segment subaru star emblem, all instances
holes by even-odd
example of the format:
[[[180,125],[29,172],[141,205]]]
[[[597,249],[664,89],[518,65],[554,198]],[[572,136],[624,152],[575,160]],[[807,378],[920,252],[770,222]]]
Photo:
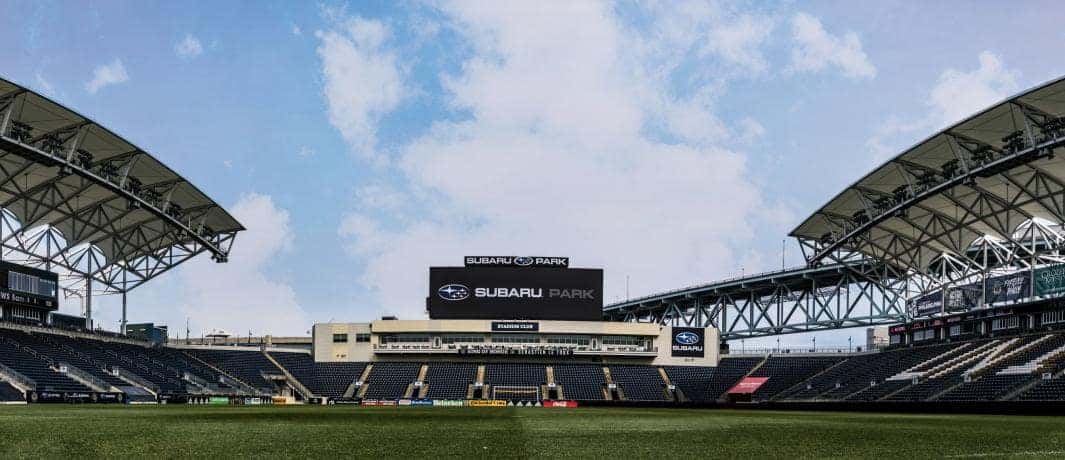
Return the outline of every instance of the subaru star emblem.
[[[513,260],[515,264],[521,266],[528,266],[533,264],[534,260],[532,257],[517,257]]]
[[[443,300],[456,301],[466,299],[469,295],[469,291],[466,286],[459,284],[448,284],[440,287],[438,290],[438,294]]]
[[[693,345],[699,343],[700,339],[698,335],[692,332],[686,332],[688,331],[676,334],[675,339],[677,343],[685,345]]]

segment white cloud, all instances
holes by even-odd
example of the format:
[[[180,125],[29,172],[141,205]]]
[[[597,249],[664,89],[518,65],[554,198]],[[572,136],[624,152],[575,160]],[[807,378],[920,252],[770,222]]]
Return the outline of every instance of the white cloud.
[[[382,116],[395,108],[403,98],[405,92],[394,54],[383,46],[390,32],[384,24],[378,21],[359,18],[345,20],[337,29],[316,33],[321,42],[318,53],[323,62],[324,94],[327,102],[330,122],[338,130],[354,152],[367,157],[375,157],[376,143],[376,127]]]
[[[978,56],[979,67],[970,71],[948,68],[941,73],[925,100],[929,111],[923,116],[912,121],[891,117],[880,124],[866,144],[872,154],[873,161],[878,163],[887,160],[924,136],[947,127],[978,112],[1018,91],[1019,72],[1006,68],[1001,57],[990,51],[983,51]]]
[[[979,65],[977,69],[968,72],[951,68],[943,72],[931,92],[928,102],[932,107],[936,121],[944,127],[971,115],[1007,97],[1018,90],[1018,72],[1007,69],[999,56],[989,51],[982,51],[978,57]]]
[[[188,33],[180,42],[176,43],[174,48],[177,56],[186,60],[194,58],[202,54],[203,50],[201,42],[195,37]]]
[[[740,66],[753,73],[762,73],[769,67],[762,53],[761,49],[774,27],[774,22],[769,18],[761,18],[749,15],[741,15],[734,22],[723,24],[710,30],[706,48],[721,56],[726,61]]]
[[[300,36],[302,35],[302,31],[300,27],[296,24],[292,24],[291,30],[292,34],[296,36]]]
[[[453,28],[469,40],[475,53],[463,63],[461,72],[444,80],[454,110],[471,114],[470,120],[438,122],[429,133],[399,150],[396,165],[407,182],[405,190],[366,187],[357,192],[356,209],[345,218],[338,231],[364,268],[357,281],[373,292],[371,307],[410,318],[423,315],[427,266],[460,262],[461,255],[478,253],[570,255],[576,265],[606,267],[607,301],[623,295],[625,275],[631,276],[633,295],[717,277],[732,271],[736,247],[745,245],[762,206],[758,191],[748,179],[744,155],[711,144],[719,129],[704,102],[686,114],[668,90],[666,78],[631,54],[662,47],[619,26],[608,6],[575,1],[547,10],[528,4],[448,5],[444,12],[454,20]],[[706,113],[705,123],[672,121],[684,135],[679,143],[664,143],[645,133],[663,112],[694,120]],[[345,91],[365,91],[358,82],[337,80]]]
[[[739,141],[746,144],[750,144],[759,140],[765,136],[766,130],[763,125],[753,118],[746,117],[739,121],[739,132],[737,137]]]
[[[226,264],[217,264],[204,256],[188,262],[179,272],[177,279],[186,294],[170,301],[178,300],[177,312],[167,315],[171,324],[182,323],[183,316],[191,318],[194,324],[193,332],[203,329],[221,328],[236,333],[245,333],[249,328],[257,334],[303,335],[312,322],[298,302],[291,286],[284,281],[267,275],[265,271],[276,267],[274,260],[292,248],[293,236],[288,212],[275,204],[269,195],[249,194],[244,196],[229,210],[248,230],[239,234]]]
[[[793,72],[820,72],[831,66],[838,67],[845,76],[853,78],[874,78],[878,72],[862,49],[861,41],[856,33],[848,32],[841,37],[832,35],[827,32],[819,19],[806,13],[797,13],[792,20],[792,30],[795,43],[791,55],[791,61],[788,69]]]
[[[312,156],[316,154],[315,150],[309,147],[305,146],[301,146],[296,155],[301,158],[307,158]]]
[[[111,64],[100,65],[94,69],[93,79],[86,84],[86,89],[90,94],[94,94],[99,90],[107,86],[123,83],[130,79],[121,60],[116,58]]]
[[[38,72],[35,75],[35,81],[37,88],[40,93],[53,98],[56,96],[56,92],[54,86],[48,81],[44,78],[42,74]]]

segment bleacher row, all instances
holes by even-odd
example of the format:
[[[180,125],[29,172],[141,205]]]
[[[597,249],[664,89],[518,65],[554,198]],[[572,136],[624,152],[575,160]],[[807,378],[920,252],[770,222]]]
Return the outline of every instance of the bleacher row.
[[[290,386],[301,396],[378,399],[418,398],[443,399],[490,398],[522,400],[542,399],[709,402],[736,399],[759,401],[916,401],[1065,400],[1065,333],[1046,333],[892,349],[887,351],[831,356],[806,355],[724,356],[716,368],[619,364],[569,363],[378,362],[370,363],[316,363],[308,353],[210,348],[184,349],[143,345],[110,338],[91,338],[69,334],[0,328],[0,401],[25,400],[27,392],[120,394],[128,401],[151,401],[171,395],[270,395]],[[762,377],[765,381],[750,394],[730,395],[729,390],[746,377]]]

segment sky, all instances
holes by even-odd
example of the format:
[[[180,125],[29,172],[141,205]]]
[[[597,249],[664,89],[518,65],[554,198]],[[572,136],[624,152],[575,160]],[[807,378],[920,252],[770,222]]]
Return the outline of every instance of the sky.
[[[22,13],[0,17],[0,73],[96,120],[162,160],[230,210],[245,226],[226,265],[202,257],[129,293],[130,322],[159,322],[184,335],[186,321],[193,336],[215,328],[238,334],[303,335],[316,322],[424,317],[429,265],[460,265],[462,255],[568,255],[573,266],[603,267],[607,302],[733,276],[802,264],[796,245],[785,237],[794,226],[846,186],[913,143],[1011,94],[1065,74],[1065,7],[1057,2],[862,2],[564,1],[160,2],[8,0],[5,10]],[[105,328],[117,329],[119,299],[96,298],[93,312]],[[844,345],[863,330],[824,332],[817,345]],[[783,344],[809,343],[807,334],[781,337]],[[78,299],[67,299],[63,312],[80,313]]]

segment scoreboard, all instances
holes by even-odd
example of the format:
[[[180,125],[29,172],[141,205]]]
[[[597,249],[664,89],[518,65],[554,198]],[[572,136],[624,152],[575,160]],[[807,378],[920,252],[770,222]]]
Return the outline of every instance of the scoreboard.
[[[547,257],[467,257],[465,267],[430,267],[430,291],[426,301],[430,319],[473,319],[598,321],[602,319],[603,295],[602,289],[603,275],[602,269],[569,268],[567,258]]]
[[[0,304],[12,306],[26,307],[49,311],[58,310],[58,277],[57,273],[16,264],[0,260]]]

